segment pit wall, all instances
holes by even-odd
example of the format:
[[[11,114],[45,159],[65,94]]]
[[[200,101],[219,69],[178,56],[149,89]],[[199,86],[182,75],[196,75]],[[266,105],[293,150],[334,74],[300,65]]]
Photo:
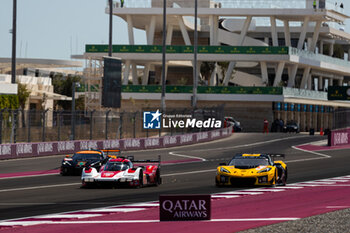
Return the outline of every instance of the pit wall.
[[[332,130],[330,134],[328,136],[328,146],[334,146],[349,145],[350,143],[350,128],[346,128],[344,129]]]
[[[11,159],[54,155],[67,154],[71,154],[77,151],[93,149],[119,149],[122,151],[129,151],[164,148],[187,145],[217,140],[222,138],[229,137],[232,133],[232,127],[226,128],[204,132],[193,133],[181,135],[157,137],[155,138],[134,138],[110,140],[99,140],[69,141],[51,142],[29,143],[5,144],[0,145],[0,160],[5,159]]]

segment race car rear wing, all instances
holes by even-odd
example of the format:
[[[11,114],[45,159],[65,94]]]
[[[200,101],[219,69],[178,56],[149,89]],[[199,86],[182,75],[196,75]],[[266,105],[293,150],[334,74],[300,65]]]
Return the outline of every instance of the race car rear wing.
[[[114,150],[110,149],[102,149],[104,150],[100,150],[105,153],[106,153],[106,157],[109,158],[115,158],[119,157],[119,156],[121,152],[121,150],[119,149],[112,149]],[[116,157],[115,155],[109,155],[110,151],[111,152],[117,153]]]
[[[267,154],[274,160],[282,158],[284,159],[285,158],[285,154]]]

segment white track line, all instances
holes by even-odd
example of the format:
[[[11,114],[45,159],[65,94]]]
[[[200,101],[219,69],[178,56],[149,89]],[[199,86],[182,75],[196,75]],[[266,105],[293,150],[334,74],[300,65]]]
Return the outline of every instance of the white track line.
[[[126,224],[135,223],[151,223],[160,222],[160,220],[102,220],[100,221],[33,221],[26,221],[12,222],[0,223],[0,226],[11,226],[21,225],[25,226],[43,224],[115,224],[128,223]],[[252,222],[261,221],[291,221],[300,219],[301,218],[291,217],[286,217],[282,218],[253,218],[231,219],[213,219],[202,222],[243,222],[254,221]],[[168,222],[164,222],[165,224]]]
[[[60,218],[58,219],[65,218],[77,218],[79,219],[84,218],[95,217],[99,217],[103,215],[101,214],[50,214],[48,215],[44,215],[37,217],[38,219],[45,218],[51,219],[54,218]]]
[[[19,191],[28,190],[41,189],[46,188],[59,187],[66,186],[81,185],[81,183],[70,183],[68,184],[61,184],[53,185],[39,186],[27,187],[23,188],[7,189],[0,190],[0,194],[2,192],[6,192]]]
[[[45,174],[31,175],[16,176],[12,177],[1,177],[0,180],[9,179],[24,178],[39,177],[44,176],[57,175],[61,174],[58,172],[56,173]]]
[[[172,155],[180,157],[189,158],[198,159],[202,161],[206,161],[206,159],[200,157],[185,155],[173,152],[169,152],[170,155]]]
[[[93,209],[89,211],[83,211],[86,212],[102,212],[100,213],[107,212],[126,212],[124,213],[130,212],[134,212],[139,211],[146,210],[146,208],[102,208],[100,209]]]
[[[277,142],[285,140],[294,139],[296,138],[309,137],[305,135],[306,136],[297,136],[282,138],[274,139],[266,141],[262,141],[248,144],[238,145],[230,147],[212,148],[204,149],[200,149],[196,150],[196,152],[203,151],[207,151],[216,150],[214,151],[221,150],[229,150],[244,147],[249,147],[259,145],[267,144],[275,142]]]

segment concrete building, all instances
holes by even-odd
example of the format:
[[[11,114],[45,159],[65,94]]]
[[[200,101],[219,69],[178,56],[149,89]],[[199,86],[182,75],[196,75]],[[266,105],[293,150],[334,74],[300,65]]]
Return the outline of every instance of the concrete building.
[[[265,117],[271,121],[281,117],[284,121],[297,120],[303,130],[311,128],[332,128],[331,116],[325,117],[339,107],[350,107],[350,104],[339,101],[328,102],[326,90],[329,85],[350,85],[350,34],[344,31],[344,21],[349,18],[334,1],[318,0],[315,8],[312,0],[224,0],[218,1],[198,0],[198,68],[202,64],[210,64],[211,68],[199,76],[199,83],[203,91],[198,93],[198,107],[224,104],[236,118],[256,129]],[[113,56],[121,58],[124,64],[123,75],[123,109],[150,107],[159,107],[160,92],[150,93],[150,85],[159,85],[161,77],[161,52],[163,20],[163,0],[152,0],[148,1],[128,0],[122,9],[118,1],[113,3],[113,14],[125,20],[128,26],[129,45],[116,45],[113,49]],[[167,0],[167,22],[166,29],[167,59],[166,72],[167,86],[193,85],[194,1],[178,0]],[[100,104],[100,93],[91,90],[101,88],[102,56],[106,56],[106,45],[87,45],[84,56],[88,60],[85,76],[88,87],[87,102],[88,110],[96,109]],[[190,107],[191,93],[175,91],[166,95],[167,106],[183,106]],[[135,45],[134,28],[145,30],[147,40],[145,45]],[[279,93],[269,92],[271,87],[277,88]],[[141,67],[143,71],[141,77],[136,70]],[[232,86],[241,88],[234,91]],[[135,106],[129,104],[131,98]],[[143,88],[135,88],[141,84]],[[110,12],[107,6],[106,13]]]
[[[25,107],[25,110],[32,109],[49,109],[53,110],[54,100],[66,100],[71,101],[71,97],[65,96],[55,93],[50,76],[54,73],[68,73],[72,71],[59,69],[62,68],[82,67],[82,63],[78,61],[73,61],[49,59],[18,58],[17,58],[16,71],[16,82],[18,83],[25,84],[28,90],[30,90],[30,95]],[[17,94],[17,84],[11,84],[11,58],[0,58],[0,94]]]

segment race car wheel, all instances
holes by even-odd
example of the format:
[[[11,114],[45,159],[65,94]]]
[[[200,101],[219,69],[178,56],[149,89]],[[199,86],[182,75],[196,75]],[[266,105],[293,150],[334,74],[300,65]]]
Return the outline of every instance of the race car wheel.
[[[143,171],[141,168],[139,175],[139,183],[138,188],[141,188],[143,185]]]
[[[157,169],[155,181],[155,185],[157,186],[161,184],[162,182],[160,175],[160,171],[161,170]]]
[[[82,188],[91,188],[93,185],[92,184],[88,182],[82,181],[81,189]]]
[[[222,184],[218,182],[217,178],[215,176],[215,183],[216,187],[223,187],[223,185]]]
[[[277,168],[275,174],[275,175],[272,180],[270,188],[271,187],[276,187],[278,173],[277,172]]]
[[[281,183],[282,186],[286,186],[288,174],[288,170],[286,168],[285,172],[284,177],[282,181],[282,185]]]
[[[68,173],[68,168],[64,167],[66,168],[62,168],[60,173],[63,177],[64,176],[68,175],[69,171]]]

